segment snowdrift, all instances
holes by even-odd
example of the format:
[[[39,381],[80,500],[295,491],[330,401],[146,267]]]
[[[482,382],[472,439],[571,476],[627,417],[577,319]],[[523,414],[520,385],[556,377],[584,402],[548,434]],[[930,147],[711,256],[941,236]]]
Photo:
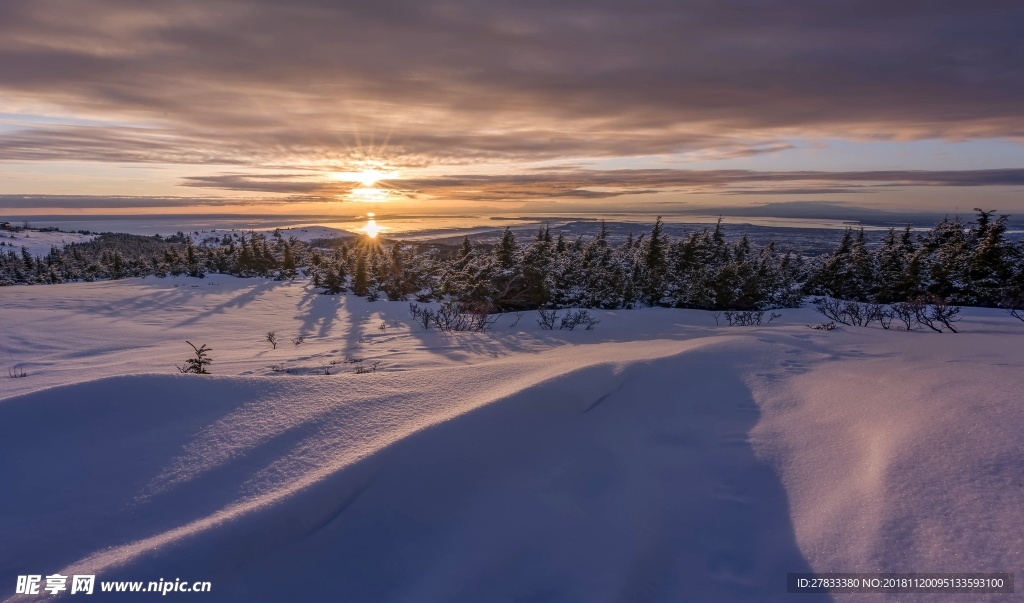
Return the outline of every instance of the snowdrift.
[[[220,601],[346,600],[351,601],[783,601],[787,571],[1021,571],[1024,546],[1024,460],[1020,324],[994,311],[969,311],[959,335],[857,329],[825,333],[806,329],[819,318],[804,308],[761,328],[718,328],[706,313],[660,309],[602,313],[595,332],[549,332],[507,316],[487,334],[424,332],[409,322],[405,304],[313,296],[301,285],[216,278],[213,283],[183,279],[13,289],[4,311],[14,325],[0,358],[22,361],[30,376],[4,381],[0,394],[0,583],[10,597],[17,574],[97,574],[99,580],[209,580],[213,594],[180,594]],[[215,349],[214,376],[175,375],[170,344],[198,333]],[[282,333],[306,333],[307,343],[271,350],[258,335],[277,324]],[[382,364],[373,372],[356,374],[354,355]],[[91,600],[164,598],[96,592]]]

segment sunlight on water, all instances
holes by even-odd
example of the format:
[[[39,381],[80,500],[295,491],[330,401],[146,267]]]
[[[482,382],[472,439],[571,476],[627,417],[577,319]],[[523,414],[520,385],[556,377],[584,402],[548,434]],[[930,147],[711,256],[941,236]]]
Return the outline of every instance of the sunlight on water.
[[[371,238],[376,238],[381,230],[378,226],[375,219],[371,216],[375,215],[371,213],[365,225],[362,229],[362,232]]]

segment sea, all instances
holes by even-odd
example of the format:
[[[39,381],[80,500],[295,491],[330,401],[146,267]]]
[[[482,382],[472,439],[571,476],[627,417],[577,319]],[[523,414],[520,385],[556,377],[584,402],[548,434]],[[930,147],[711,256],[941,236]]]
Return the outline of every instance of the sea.
[[[116,232],[144,235],[171,235],[177,233],[214,233],[226,231],[272,231],[276,229],[299,229],[317,226],[338,230],[342,234],[367,232],[368,226],[387,237],[406,240],[430,241],[442,244],[456,244],[467,236],[478,242],[490,242],[497,239],[506,227],[511,228],[520,236],[532,236],[539,228],[550,228],[553,236],[562,235],[570,238],[594,236],[604,221],[613,243],[649,231],[657,216],[652,213],[615,213],[572,215],[538,214],[479,215],[469,214],[410,214],[377,212],[353,215],[253,215],[203,214],[101,215],[42,215],[5,218],[17,225],[29,224],[33,228],[54,228],[69,232],[87,231],[91,233]],[[662,214],[666,233],[672,236],[685,236],[694,230],[712,228],[721,219],[726,238],[733,239],[745,235],[758,245],[773,241],[778,245],[808,254],[825,252],[833,248],[846,228],[864,229],[871,243],[877,243],[890,228],[902,228],[909,224],[914,230],[924,230],[934,224],[933,216],[910,218],[899,224],[888,218],[849,220],[835,219],[750,216],[725,216],[690,214]],[[1012,230],[1011,237],[1024,237],[1024,231]]]

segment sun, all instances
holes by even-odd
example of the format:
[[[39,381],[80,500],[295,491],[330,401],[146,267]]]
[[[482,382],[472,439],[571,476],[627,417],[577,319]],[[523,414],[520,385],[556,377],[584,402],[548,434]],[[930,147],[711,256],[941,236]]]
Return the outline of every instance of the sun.
[[[371,187],[377,183],[380,180],[386,177],[385,173],[376,169],[365,169],[355,174],[356,180],[365,187]]]
[[[363,164],[362,169],[347,171],[330,172],[329,177],[334,180],[353,183],[353,188],[343,195],[339,195],[340,198],[352,201],[374,203],[386,202],[390,200],[392,190],[385,181],[399,178],[399,173],[395,170],[379,165],[367,165]]]
[[[370,213],[366,224],[363,229],[364,234],[370,238],[376,238],[379,233],[379,228],[376,223],[375,219],[373,218],[374,214]]]

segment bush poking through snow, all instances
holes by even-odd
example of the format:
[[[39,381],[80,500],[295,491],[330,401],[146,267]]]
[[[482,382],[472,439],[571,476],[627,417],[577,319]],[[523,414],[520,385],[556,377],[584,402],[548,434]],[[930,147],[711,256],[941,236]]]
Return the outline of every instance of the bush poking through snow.
[[[815,330],[828,331],[838,330],[840,328],[833,322],[826,323],[822,323],[815,325],[806,325],[810,328]]]
[[[278,339],[275,331],[268,331],[265,336],[265,340],[272,345],[272,349],[276,349],[278,343]]]
[[[824,297],[812,300],[812,303],[817,311],[821,313],[832,321],[851,326],[861,326],[863,319],[859,304],[831,298]]]
[[[302,336],[298,336],[296,337],[291,339],[291,341],[295,347],[297,347],[304,343],[304,337]]]
[[[911,331],[916,322],[916,312],[914,306],[908,302],[901,302],[899,303],[893,304],[891,308],[894,316],[902,322],[906,331]]]
[[[926,299],[927,305],[927,319],[932,322],[940,323],[954,333],[959,332],[953,325],[961,320],[958,316],[961,309],[959,306],[951,305],[945,300],[937,296],[930,296]]]
[[[559,317],[558,312],[554,309],[539,309],[537,310],[539,317],[537,322],[543,330],[554,330],[557,321]]]
[[[933,295],[922,295],[888,306],[884,304],[847,301],[830,298],[816,298],[812,302],[817,311],[833,321],[850,326],[860,326],[869,327],[876,321],[886,330],[890,329],[894,321],[899,320],[907,331],[913,330],[916,325],[924,326],[936,332],[942,333],[942,325],[954,333],[958,332],[954,325],[961,319],[957,316],[962,308],[950,304],[943,298]]]
[[[177,367],[182,374],[210,374],[206,367],[213,362],[207,355],[212,350],[204,344],[198,347],[188,341],[185,342],[192,347],[194,351],[194,357],[186,360],[184,366]]]
[[[478,332],[484,332],[496,322],[500,314],[491,315],[489,306],[476,306],[464,311],[468,312],[469,317],[468,330]]]
[[[756,326],[761,325],[766,312],[762,310],[748,310],[746,311],[726,311],[722,313],[726,320],[728,326]],[[770,324],[773,320],[783,315],[776,313],[772,313],[765,325]]]
[[[28,376],[28,373],[19,367],[15,366],[8,369],[8,378],[23,378]]]
[[[865,305],[865,326],[869,326],[873,322],[879,322],[883,329],[889,330],[895,317],[893,310],[883,304],[877,303],[869,303]]]
[[[594,326],[601,321],[590,315],[588,310],[584,309],[578,310],[569,310],[561,320],[559,324],[559,329],[567,329],[571,331],[578,326],[582,325],[585,326],[585,330],[592,330]]]
[[[355,374],[364,374],[374,372],[376,371],[381,363],[378,361],[368,364],[360,364],[356,367]]]
[[[424,329],[429,330],[434,321],[433,313],[429,308],[421,307],[416,303],[410,303],[409,305],[410,313],[414,321],[422,326]]]
[[[829,298],[819,298],[812,302],[817,310],[831,320],[850,326],[860,326],[869,327],[872,323],[877,322],[886,330],[890,328],[893,320],[898,314],[884,304],[874,303],[865,303],[853,301],[847,301]]]
[[[1009,315],[1023,322],[1024,322],[1024,295],[1013,298],[1009,297],[1004,300],[1001,305]]]
[[[460,331],[465,330],[465,319],[458,305],[454,302],[443,302],[435,314],[434,319],[435,324],[439,330],[446,331]]]
[[[543,330],[549,330],[562,329],[571,331],[581,325],[585,327],[585,330],[593,330],[594,326],[601,321],[594,317],[585,309],[568,309],[564,315],[559,315],[558,311],[554,309],[538,309],[537,311],[539,316],[538,323]]]
[[[454,301],[448,301],[441,304],[437,311],[433,311],[428,308],[423,308],[415,303],[410,303],[410,313],[415,321],[425,329],[429,329],[433,326],[439,330],[448,332],[461,331],[484,332],[497,321],[498,315],[491,315],[488,306],[482,305],[470,306]],[[381,330],[387,329],[386,323],[382,323]]]

